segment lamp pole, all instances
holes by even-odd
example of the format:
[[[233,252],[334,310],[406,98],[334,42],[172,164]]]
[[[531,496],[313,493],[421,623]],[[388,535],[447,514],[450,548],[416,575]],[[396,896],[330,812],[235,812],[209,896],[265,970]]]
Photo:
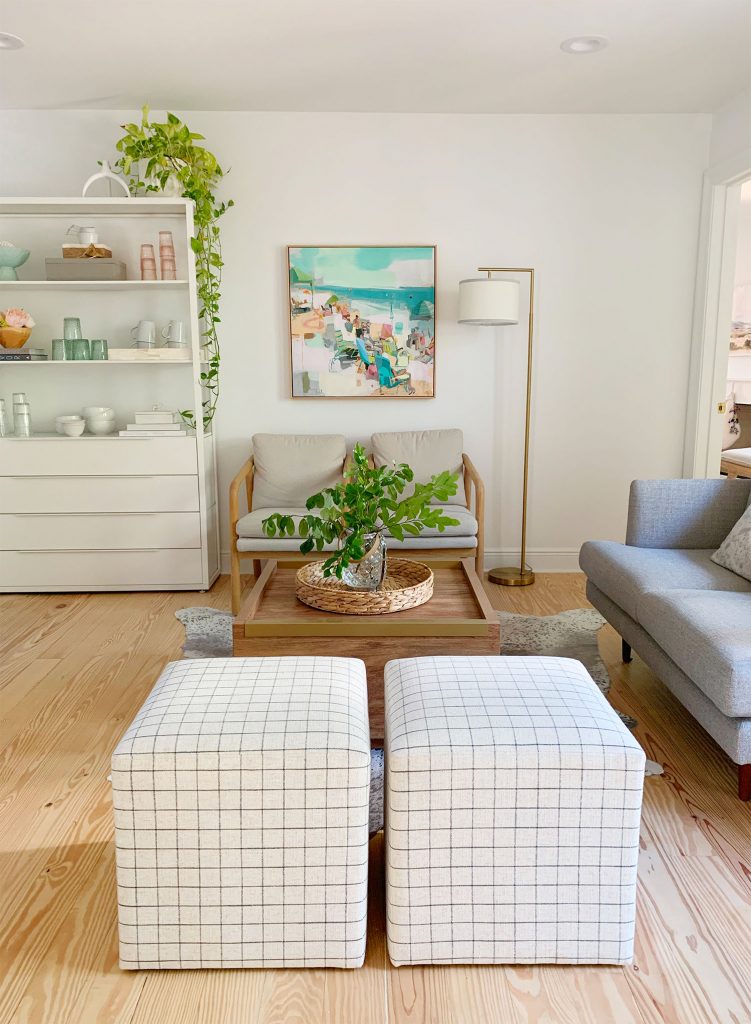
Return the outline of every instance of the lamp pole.
[[[492,273],[513,273],[529,275],[529,305],[527,359],[524,453],[520,566],[516,567],[501,567],[489,570],[488,581],[505,586],[524,586],[532,584],[535,579],[534,571],[526,565],[526,541],[530,436],[533,348],[534,306],[534,295],[535,273],[534,268],[517,268],[479,267],[478,272],[486,272],[490,281]]]

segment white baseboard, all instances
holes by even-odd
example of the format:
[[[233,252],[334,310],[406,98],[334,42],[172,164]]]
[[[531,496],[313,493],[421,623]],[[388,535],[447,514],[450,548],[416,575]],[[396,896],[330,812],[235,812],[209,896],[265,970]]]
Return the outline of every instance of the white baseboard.
[[[527,550],[526,557],[527,564],[537,573],[567,573],[580,571],[578,562],[579,548],[538,548]],[[484,556],[484,564],[486,570],[497,567],[518,565],[520,560],[520,553],[519,549],[513,550],[486,549]]]
[[[562,549],[546,548],[538,548],[527,550],[527,563],[537,572],[560,573],[579,572],[578,558],[579,548],[566,548]],[[519,550],[490,549],[485,551],[484,563],[486,570],[499,566],[512,565],[517,565],[520,557]],[[229,551],[224,551],[221,555],[221,573],[226,574],[230,572]]]

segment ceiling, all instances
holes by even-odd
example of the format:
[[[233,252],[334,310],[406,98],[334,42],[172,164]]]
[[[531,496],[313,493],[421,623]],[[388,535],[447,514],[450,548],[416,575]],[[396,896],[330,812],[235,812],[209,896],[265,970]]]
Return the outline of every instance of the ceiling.
[[[146,101],[155,109],[204,110],[574,113],[712,112],[751,83],[751,0],[127,0],[0,0],[0,31],[19,34],[27,43],[21,51],[0,51],[0,108],[136,108]],[[576,57],[560,51],[560,42],[576,35],[601,35],[611,40],[608,49]]]

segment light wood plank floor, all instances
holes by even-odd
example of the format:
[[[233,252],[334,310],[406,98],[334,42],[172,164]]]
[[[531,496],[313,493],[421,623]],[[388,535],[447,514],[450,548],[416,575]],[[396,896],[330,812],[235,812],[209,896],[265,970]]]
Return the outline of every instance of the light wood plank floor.
[[[733,767],[703,731],[637,659],[629,666],[620,665],[618,637],[608,627],[601,635],[601,649],[613,677],[612,703],[639,719],[638,736],[649,756],[665,764],[665,776],[646,780],[640,868],[636,963],[630,968],[563,967],[389,968],[385,944],[381,837],[371,843],[371,889],[367,961],[362,971],[245,971],[125,973],[118,970],[112,829],[108,780],[110,753],[167,660],[180,657],[182,630],[173,611],[191,605],[230,606],[226,576],[209,593],[0,596],[0,670],[2,721],[0,740],[0,1024],[262,1024],[399,1022],[403,1024],[558,1024],[748,1024],[751,1020],[751,806],[737,801]],[[488,586],[495,606],[542,615],[586,604],[581,575],[544,575],[529,589],[507,590]]]

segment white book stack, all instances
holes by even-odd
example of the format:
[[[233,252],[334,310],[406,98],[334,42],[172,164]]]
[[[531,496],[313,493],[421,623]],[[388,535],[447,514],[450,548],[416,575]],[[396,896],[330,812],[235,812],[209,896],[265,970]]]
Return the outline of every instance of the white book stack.
[[[119,437],[177,437],[186,436],[187,432],[180,421],[176,421],[174,412],[152,410],[151,412],[135,412],[135,422],[127,425],[126,429],[119,431]]]

